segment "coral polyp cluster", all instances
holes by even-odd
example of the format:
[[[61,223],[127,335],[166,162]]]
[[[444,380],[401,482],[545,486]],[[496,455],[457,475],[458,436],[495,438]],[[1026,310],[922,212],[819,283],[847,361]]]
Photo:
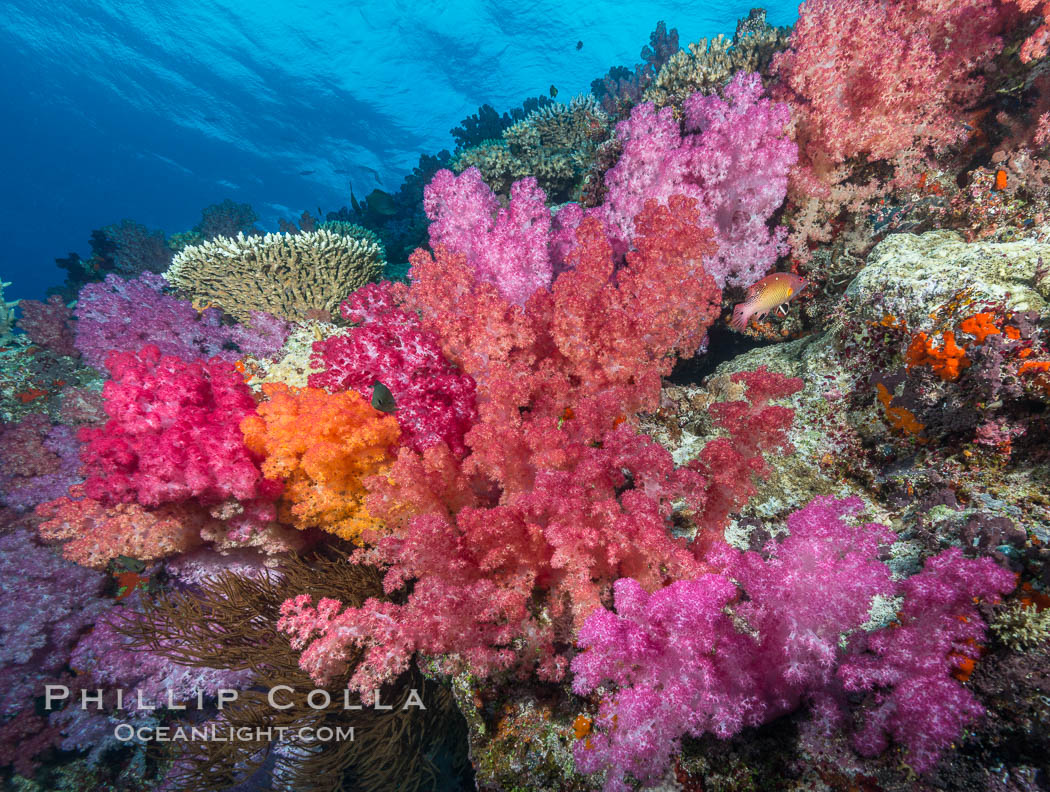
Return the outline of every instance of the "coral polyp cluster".
[[[569,103],[534,99],[503,115],[486,105],[453,132],[457,150],[424,157],[396,195],[379,189],[324,217],[306,211],[264,235],[250,207],[229,201],[206,208],[199,225],[169,237],[128,220],[94,232],[90,257],[62,259],[69,278],[45,301],[0,302],[0,598],[0,675],[10,683],[0,715],[0,763],[11,788],[584,791],[677,790],[1036,790],[1050,779],[1050,476],[1050,199],[1047,5],[1025,0],[807,0],[793,29],[772,28],[756,9],[734,34],[679,47],[678,33],[660,22],[634,67],[615,67]],[[226,742],[150,741],[141,734],[198,728],[250,734]],[[117,688],[135,689],[152,706],[130,709]],[[96,708],[76,707],[78,695],[98,690]]]

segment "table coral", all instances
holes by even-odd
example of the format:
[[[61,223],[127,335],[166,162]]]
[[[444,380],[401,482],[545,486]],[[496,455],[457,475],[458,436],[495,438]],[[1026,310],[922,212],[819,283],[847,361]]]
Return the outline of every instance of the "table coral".
[[[307,233],[255,236],[219,237],[201,244],[186,247],[176,255],[164,277],[180,292],[202,305],[216,305],[240,320],[248,320],[252,311],[263,311],[287,319],[305,319],[310,311],[334,312],[342,299],[358,288],[380,277],[384,267],[382,246],[374,242],[321,230]]]

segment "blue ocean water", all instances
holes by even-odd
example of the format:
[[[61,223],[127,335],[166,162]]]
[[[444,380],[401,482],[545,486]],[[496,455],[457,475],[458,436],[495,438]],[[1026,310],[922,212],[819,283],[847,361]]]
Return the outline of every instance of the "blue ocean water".
[[[0,208],[5,243],[0,250],[0,278],[11,283],[6,298],[38,297],[65,277],[53,260],[72,251],[86,254],[91,230],[127,218],[171,233],[192,227],[204,206],[228,199],[252,204],[264,229],[275,230],[277,219],[347,205],[351,183],[360,197],[377,187],[394,191],[422,154],[452,147],[451,129],[486,102],[501,112],[557,86],[559,101],[567,101],[614,65],[634,66],[658,19],[678,29],[682,46],[701,37],[733,32],[736,20],[748,13],[751,2],[592,2],[572,4],[543,0],[416,2],[305,3],[300,0],[182,0],[172,3],[120,0],[6,0],[0,7],[0,87],[6,122],[0,126],[0,147],[5,153]],[[779,0],[767,4],[769,22],[783,26],[795,21],[797,3]]]

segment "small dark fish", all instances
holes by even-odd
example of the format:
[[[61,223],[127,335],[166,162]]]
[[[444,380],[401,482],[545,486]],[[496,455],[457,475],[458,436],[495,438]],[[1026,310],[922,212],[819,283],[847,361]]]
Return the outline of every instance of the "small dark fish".
[[[582,40],[579,40],[576,45],[576,50],[578,51],[582,49],[583,48],[583,44]]]
[[[376,170],[366,166],[361,166],[363,170],[371,174],[374,178],[377,184],[382,184],[379,174]]]
[[[317,170],[305,170],[299,172],[299,175],[304,176],[311,175],[317,172],[315,171]]]
[[[219,121],[218,117],[214,116],[208,116],[203,118],[203,120],[209,123],[215,123]]]
[[[374,409],[378,410],[385,413],[394,413],[397,409],[397,405],[391,392],[387,387],[377,380],[373,384],[371,403]]]
[[[549,89],[549,93],[551,98],[556,98],[558,94],[558,91],[555,85],[552,84]]]
[[[333,171],[335,172],[333,173],[340,174],[347,174],[348,171],[345,169],[337,169]]]
[[[397,208],[391,195],[383,190],[375,189],[369,194],[365,200],[369,210],[380,215],[391,216],[397,214]]]

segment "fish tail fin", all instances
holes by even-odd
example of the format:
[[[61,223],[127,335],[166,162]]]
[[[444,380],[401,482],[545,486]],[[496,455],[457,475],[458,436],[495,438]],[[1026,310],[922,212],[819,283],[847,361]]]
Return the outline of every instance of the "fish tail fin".
[[[747,304],[741,302],[734,310],[730,323],[730,327],[738,332],[742,332],[746,329],[748,322],[751,318],[752,312]]]

